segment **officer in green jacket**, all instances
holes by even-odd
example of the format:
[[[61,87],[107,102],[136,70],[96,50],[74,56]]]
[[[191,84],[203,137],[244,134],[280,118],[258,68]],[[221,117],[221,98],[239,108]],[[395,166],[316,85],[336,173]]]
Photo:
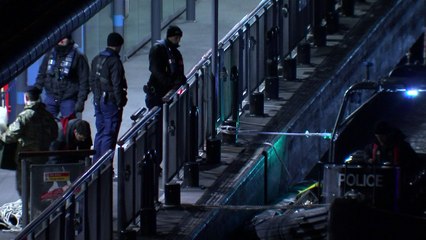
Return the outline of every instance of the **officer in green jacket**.
[[[40,100],[41,90],[33,86],[29,86],[24,95],[25,106],[22,112],[18,114],[16,120],[8,126],[8,128],[0,133],[0,141],[7,144],[12,143],[17,143],[17,148],[15,157],[15,161],[17,165],[16,176],[17,189],[20,196],[22,196],[21,175],[22,168],[21,163],[18,159],[18,153],[22,151],[48,151],[51,142],[57,138],[58,130],[57,124],[52,114],[45,109],[45,105]],[[36,159],[32,159],[32,162],[41,164],[45,163],[49,159],[45,158]]]

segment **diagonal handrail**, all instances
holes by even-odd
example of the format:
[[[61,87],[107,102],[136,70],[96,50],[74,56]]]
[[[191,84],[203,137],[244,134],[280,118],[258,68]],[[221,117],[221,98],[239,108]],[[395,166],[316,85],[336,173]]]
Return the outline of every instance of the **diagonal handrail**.
[[[107,162],[113,158],[114,152],[113,150],[109,150],[94,164],[68,188],[62,196],[58,198],[51,204],[36,218],[32,221],[20,232],[16,238],[18,240],[22,240],[26,239],[28,235],[32,233],[32,232],[52,215],[56,213],[58,208],[65,205],[66,203],[84,183],[88,181],[94,173],[104,166]]]

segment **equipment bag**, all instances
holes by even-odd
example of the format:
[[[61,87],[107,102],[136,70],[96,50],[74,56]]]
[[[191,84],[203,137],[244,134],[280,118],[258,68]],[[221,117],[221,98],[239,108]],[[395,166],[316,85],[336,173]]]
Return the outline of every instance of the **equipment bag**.
[[[12,143],[6,144],[0,141],[0,168],[3,169],[12,170],[16,170],[16,165],[15,160],[17,147],[17,143]]]

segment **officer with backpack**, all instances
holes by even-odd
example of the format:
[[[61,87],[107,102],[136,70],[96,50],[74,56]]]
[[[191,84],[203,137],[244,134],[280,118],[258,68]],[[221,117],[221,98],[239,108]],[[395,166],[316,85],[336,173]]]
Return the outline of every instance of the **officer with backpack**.
[[[92,160],[96,162],[104,153],[110,149],[114,149],[117,141],[118,135],[122,120],[123,109],[127,102],[127,84],[124,67],[119,54],[123,44],[124,40],[120,34],[113,32],[108,35],[107,42],[107,48],[98,54],[93,60],[91,64],[90,86],[93,93],[94,99],[96,133],[94,143],[94,148],[96,152]]]

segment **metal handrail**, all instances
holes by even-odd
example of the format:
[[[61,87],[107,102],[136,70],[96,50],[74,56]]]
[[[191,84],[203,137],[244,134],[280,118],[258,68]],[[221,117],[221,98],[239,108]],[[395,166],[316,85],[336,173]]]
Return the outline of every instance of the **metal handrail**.
[[[44,157],[56,155],[77,156],[87,156],[95,154],[96,150],[56,150],[54,151],[27,151],[19,152],[18,154],[18,158],[20,159],[28,157]]]
[[[130,139],[136,135],[141,127],[143,126],[161,111],[161,108],[157,107],[153,107],[146,115],[144,115],[142,119],[137,122],[128,130],[127,130],[117,142],[117,145],[122,146]]]
[[[16,238],[18,240],[22,239],[26,239],[26,236],[36,229],[41,224],[48,219],[51,215],[56,213],[58,207],[63,205],[73,196],[75,191],[85,182],[97,171],[109,160],[113,157],[114,151],[109,149],[102,157],[70,186],[61,197],[58,198],[51,204],[36,218],[32,221],[20,232]]]
[[[134,121],[135,121],[145,114],[147,112],[147,108],[143,107],[140,108],[133,113],[130,117],[131,120]]]

